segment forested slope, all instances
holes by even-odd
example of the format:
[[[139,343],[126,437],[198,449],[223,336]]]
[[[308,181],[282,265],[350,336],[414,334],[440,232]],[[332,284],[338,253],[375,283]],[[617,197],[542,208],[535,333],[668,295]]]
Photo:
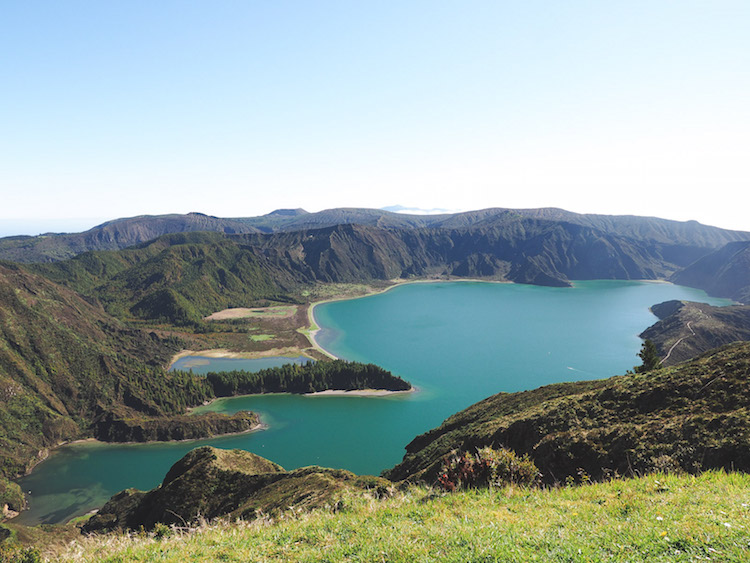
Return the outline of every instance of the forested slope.
[[[24,471],[37,457],[38,453],[62,441],[93,435],[96,421],[114,416],[162,417],[184,412],[185,407],[201,403],[209,397],[204,384],[192,376],[167,373],[161,366],[177,348],[177,343],[160,339],[152,333],[129,329],[106,313],[102,308],[88,302],[72,291],[12,265],[0,265],[0,476],[11,476]]]

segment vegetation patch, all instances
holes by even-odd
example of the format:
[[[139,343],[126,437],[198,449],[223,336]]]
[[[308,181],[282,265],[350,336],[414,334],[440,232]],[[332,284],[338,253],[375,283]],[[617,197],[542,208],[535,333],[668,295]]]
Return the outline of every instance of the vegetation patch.
[[[505,449],[496,450],[489,447],[485,447],[472,452],[460,452],[454,451],[443,458],[438,477],[439,487],[449,492],[461,489],[496,487],[512,484],[531,486],[539,482],[541,475],[538,469],[527,455],[520,457],[513,452]]]
[[[307,362],[303,364],[292,363],[255,372],[240,371],[220,372],[211,372],[206,375],[206,379],[217,397],[253,394],[286,392],[295,393],[311,393],[328,390],[355,390],[374,389],[396,391],[411,390],[411,385],[403,379],[376,365],[340,360],[329,361]]]
[[[5,515],[6,517],[7,511],[20,512],[23,508],[25,503],[24,496],[19,486],[15,483],[1,477],[0,478],[0,522]]]
[[[250,334],[249,337],[252,341],[257,342],[262,342],[274,339],[276,335],[270,334]]]

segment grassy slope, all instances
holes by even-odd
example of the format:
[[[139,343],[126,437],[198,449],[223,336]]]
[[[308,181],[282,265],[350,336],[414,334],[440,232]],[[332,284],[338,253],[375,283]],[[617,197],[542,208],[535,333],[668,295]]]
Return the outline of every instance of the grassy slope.
[[[435,497],[428,489],[413,487],[386,500],[377,500],[366,494],[347,495],[336,511],[325,509],[308,514],[295,514],[293,509],[274,522],[264,520],[207,526],[188,534],[161,529],[156,535],[125,536],[119,535],[85,538],[53,552],[55,560],[70,561],[404,561],[697,561],[747,561],[749,557],[750,475],[710,472],[697,476],[653,475],[637,479],[619,480],[586,486],[539,490],[515,488],[464,492]]]

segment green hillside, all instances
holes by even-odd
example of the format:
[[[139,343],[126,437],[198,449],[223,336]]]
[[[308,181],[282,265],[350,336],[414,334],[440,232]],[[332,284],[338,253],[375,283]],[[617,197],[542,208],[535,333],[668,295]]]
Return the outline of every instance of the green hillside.
[[[139,247],[118,251],[104,251],[85,253],[71,260],[48,264],[29,265],[29,269],[101,302],[109,313],[124,319],[134,317],[182,325],[199,322],[206,315],[231,306],[249,306],[262,299],[290,299],[287,293],[288,289],[297,286],[294,275],[279,271],[252,251],[221,235],[210,233],[188,233],[165,236]]]
[[[453,450],[473,451],[478,447],[508,448],[519,455],[528,454],[549,484],[585,478],[601,479],[613,475],[638,475],[660,470],[695,472],[715,468],[750,471],[750,347],[750,343],[739,343],[709,353],[685,364],[644,373],[632,374],[596,381],[556,384],[525,392],[494,395],[450,417],[440,426],[417,437],[407,447],[403,461],[383,475],[394,481],[406,479],[434,483],[439,475],[443,458]]]
[[[38,458],[37,454],[63,441],[91,435],[91,423],[107,413],[136,413],[148,417],[172,415],[183,411],[186,406],[199,404],[207,398],[204,387],[181,374],[168,374],[160,367],[177,348],[177,343],[161,339],[150,333],[129,329],[97,307],[73,292],[13,266],[0,266],[0,388],[3,394],[0,415],[0,476],[11,476],[24,471]]]
[[[750,306],[736,306],[716,307],[703,303],[676,301],[669,301],[652,306],[651,311],[661,319],[642,333],[640,337],[654,342],[662,359],[662,365],[673,365],[693,358],[712,349],[738,341],[750,341]]]

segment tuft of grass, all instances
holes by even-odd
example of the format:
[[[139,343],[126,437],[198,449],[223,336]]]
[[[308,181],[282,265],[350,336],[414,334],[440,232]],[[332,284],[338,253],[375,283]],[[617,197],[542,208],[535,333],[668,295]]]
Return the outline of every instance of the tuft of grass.
[[[276,337],[272,334],[251,334],[249,335],[248,335],[251,340],[255,342],[261,342],[270,340]]]
[[[546,562],[609,561],[615,562],[746,561],[750,558],[750,475],[717,471],[696,476],[657,474],[640,478],[550,489],[532,489],[516,486],[438,494],[426,487],[410,487],[384,501],[367,494],[351,495],[330,509],[301,514],[292,509],[276,520],[261,519],[250,522],[221,522],[202,525],[191,531],[174,529],[171,533],[97,536],[83,538],[48,556],[65,561],[335,561],[542,561]]]

